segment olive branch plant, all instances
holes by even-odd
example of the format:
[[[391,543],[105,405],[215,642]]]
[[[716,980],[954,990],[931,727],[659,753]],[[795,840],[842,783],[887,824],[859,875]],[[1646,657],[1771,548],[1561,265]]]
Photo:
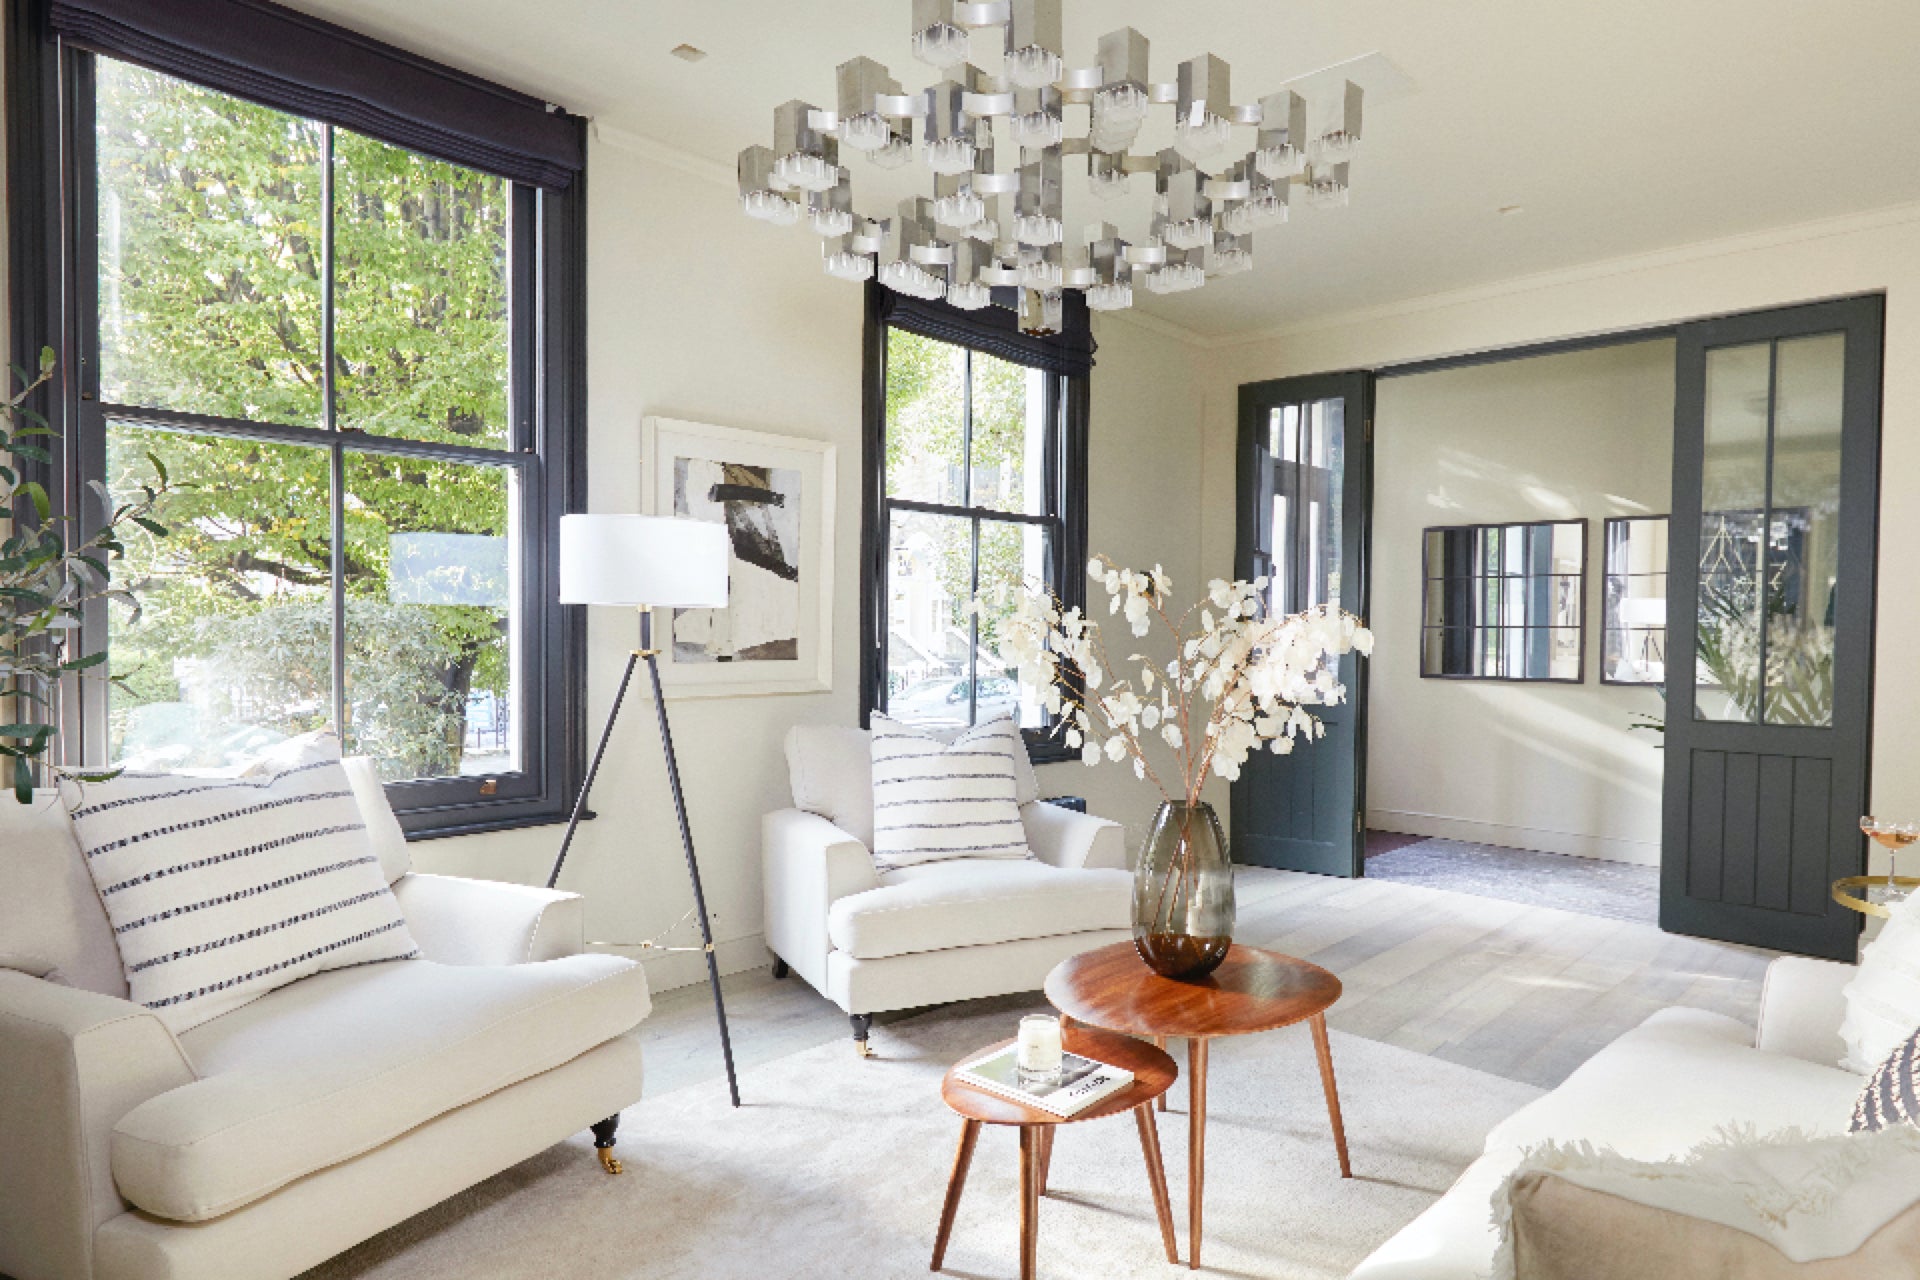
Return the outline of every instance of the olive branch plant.
[[[1343,702],[1346,690],[1337,677],[1337,657],[1348,652],[1371,653],[1374,638],[1358,617],[1329,605],[1278,618],[1262,609],[1269,579],[1210,581],[1205,598],[1173,617],[1167,603],[1174,584],[1159,564],[1149,573],[1120,567],[1098,555],[1086,567],[1109,595],[1109,615],[1123,616],[1134,638],[1147,637],[1156,618],[1171,638],[1174,657],[1163,664],[1136,652],[1125,659],[1138,673],[1127,677],[1109,655],[1099,624],[1038,586],[998,592],[993,602],[974,601],[975,611],[1012,609],[1000,622],[1001,658],[1034,690],[1069,748],[1077,749],[1088,766],[1131,758],[1136,778],[1153,782],[1166,800],[1196,807],[1208,775],[1236,780],[1250,754],[1264,747],[1275,755],[1289,754],[1298,741],[1324,737],[1324,726],[1308,708]],[[1156,738],[1175,759],[1164,779],[1147,747]]]
[[[117,771],[75,771],[51,762],[46,755],[57,734],[55,703],[63,681],[102,666],[106,651],[79,652],[83,612],[96,599],[121,603],[138,615],[139,605],[132,591],[113,585],[111,564],[126,554],[122,533],[130,524],[160,538],[169,531],[152,516],[169,485],[165,467],[149,453],[158,484],[140,486],[140,498],[116,502],[107,487],[96,479],[87,483],[110,509],[106,521],[89,535],[75,535],[76,519],[54,515],[45,485],[27,477],[20,461],[50,465],[53,456],[37,439],[57,435],[44,417],[25,402],[52,379],[56,358],[51,347],[41,349],[37,372],[13,367],[17,390],[0,402],[0,521],[7,535],[0,543],[0,696],[12,709],[11,721],[0,724],[0,771],[11,761],[9,782],[18,803],[30,803],[38,766],[53,775],[91,782],[111,778]]]

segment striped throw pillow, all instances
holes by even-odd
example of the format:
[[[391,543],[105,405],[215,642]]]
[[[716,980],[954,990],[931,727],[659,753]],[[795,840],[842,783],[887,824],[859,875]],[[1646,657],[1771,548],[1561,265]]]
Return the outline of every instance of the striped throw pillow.
[[[1920,1125],[1920,1099],[1916,1090],[1916,1064],[1920,1059],[1920,1029],[1916,1029],[1887,1056],[1872,1073],[1857,1100],[1850,1127],[1851,1132],[1869,1132],[1882,1130],[1898,1124]]]
[[[1003,718],[964,732],[948,745],[906,724],[877,715],[872,718],[871,739],[874,811],[873,859],[882,872],[913,864],[956,858],[1031,858],[1016,796],[1015,752],[1026,748],[1012,719]]]
[[[380,867],[333,737],[323,733],[285,745],[269,764],[237,776],[124,772],[110,781],[88,784],[66,795],[78,842],[114,932],[133,1001],[154,1010],[176,1032],[198,1025],[312,973],[364,963],[416,957],[419,953]]]

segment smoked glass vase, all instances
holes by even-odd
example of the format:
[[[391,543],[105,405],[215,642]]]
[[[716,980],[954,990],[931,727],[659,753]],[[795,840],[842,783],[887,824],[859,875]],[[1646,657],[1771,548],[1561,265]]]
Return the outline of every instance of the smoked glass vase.
[[[1155,972],[1170,978],[1198,978],[1214,970],[1228,955],[1235,918],[1233,872],[1222,831],[1211,805],[1164,802],[1159,809],[1134,872],[1132,933],[1138,954]]]

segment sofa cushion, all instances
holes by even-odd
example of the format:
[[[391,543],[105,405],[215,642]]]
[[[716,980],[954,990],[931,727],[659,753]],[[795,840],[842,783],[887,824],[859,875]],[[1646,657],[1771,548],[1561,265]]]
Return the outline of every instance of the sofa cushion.
[[[869,960],[914,953],[1128,927],[1131,913],[1131,876],[1122,870],[1061,869],[1036,861],[958,859],[907,867],[884,875],[881,887],[837,899],[829,911],[828,931],[833,946],[855,958]]]
[[[405,835],[379,778],[375,762],[369,756],[346,757],[342,763],[369,841],[378,860],[383,877],[390,886],[411,870],[411,861]]]
[[[922,863],[965,858],[1031,858],[1016,794],[1015,755],[1025,750],[1017,727],[1006,717],[969,729],[945,744],[910,726],[876,714],[871,731],[874,835],[869,848],[877,869],[884,872]]]
[[[1593,1141],[1635,1159],[1656,1160],[1677,1156],[1728,1127],[1746,1125],[1763,1134],[1797,1126],[1811,1134],[1846,1133],[1860,1079],[1846,1071],[1752,1048],[1750,1027],[1734,1019],[1689,1007],[1660,1011],[1598,1052],[1556,1089],[1516,1112],[1489,1133],[1485,1152],[1440,1200],[1367,1258],[1352,1274],[1352,1280],[1480,1280],[1489,1273],[1498,1240],[1488,1206],[1528,1147],[1549,1141]]]
[[[111,927],[81,857],[71,821],[56,791],[36,791],[31,805],[19,805],[10,795],[0,796],[0,966],[77,988],[125,999],[129,991]]]
[[[626,958],[581,955],[534,964],[499,967],[447,966],[425,961],[359,967],[314,975],[186,1032],[179,1039],[201,1080],[145,1101],[121,1119],[112,1135],[112,1169],[122,1194],[140,1209],[175,1221],[203,1221],[249,1203],[306,1174],[348,1160],[457,1107],[559,1065],[635,1027],[650,1010],[645,972]]]
[[[793,725],[784,741],[794,807],[824,817],[871,849],[873,838],[873,792],[870,736],[867,731],[851,726]],[[1015,752],[1016,801],[1021,807],[1039,798],[1039,784],[1028,753]]]
[[[1845,1011],[1840,1031],[1846,1052],[1840,1065],[1863,1076],[1872,1071],[1920,1025],[1920,894],[1891,904],[1886,925],[1863,949],[1857,970],[1843,992]]]
[[[153,1010],[178,1032],[316,972],[384,960],[410,960],[419,954],[382,870],[332,734],[319,733],[278,744],[256,768],[234,777],[128,771],[78,790],[67,802],[78,842],[111,924],[133,1000]]]

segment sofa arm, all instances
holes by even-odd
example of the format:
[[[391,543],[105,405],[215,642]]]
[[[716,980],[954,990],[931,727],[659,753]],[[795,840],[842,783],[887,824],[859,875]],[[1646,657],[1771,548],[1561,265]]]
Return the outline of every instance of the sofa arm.
[[[112,1127],[139,1103],[195,1081],[195,1073],[171,1031],[150,1011],[129,1001],[0,970],[0,1273],[24,1280],[79,1280],[92,1274],[92,1241],[97,1226],[127,1210],[109,1171]]]
[[[1843,989],[1858,972],[1857,966],[1796,956],[1782,956],[1769,963],[1761,995],[1756,1047],[1762,1050],[1787,1055],[1828,1066],[1838,1065],[1847,1052],[1840,1034],[1845,1008]]]
[[[1116,822],[1080,813],[1043,801],[1035,801],[1022,806],[1021,814],[1029,847],[1040,860],[1060,868],[1112,868],[1126,870],[1128,866],[1124,828]]]
[[[507,882],[479,880],[411,872],[394,883],[393,888],[408,926],[426,959],[449,965],[506,965],[535,962],[577,954],[584,950],[584,901],[579,895]]]
[[[837,899],[880,887],[868,847],[823,817],[791,808],[768,813],[762,820],[762,847],[765,938],[769,948],[819,991],[827,987],[827,958],[832,946],[827,932],[830,907]]]

